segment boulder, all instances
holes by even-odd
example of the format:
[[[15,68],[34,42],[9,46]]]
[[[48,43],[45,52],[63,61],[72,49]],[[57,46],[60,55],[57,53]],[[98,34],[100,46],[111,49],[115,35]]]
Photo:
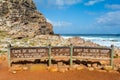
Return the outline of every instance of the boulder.
[[[37,9],[34,2],[32,1],[34,0],[2,0],[2,2],[0,2],[0,30],[7,31],[13,36],[14,34],[17,38],[17,36],[19,32],[23,33],[20,35],[19,33],[20,38],[21,36],[24,37],[35,37],[33,36],[44,34],[42,35],[50,34],[54,34],[53,29],[53,27],[51,23],[47,22],[46,18],[45,18],[41,12],[37,11]],[[28,34],[26,33],[30,33]],[[13,32],[10,32],[11,31]],[[31,36],[30,34],[31,33]]]
[[[89,71],[93,71],[95,69],[93,67],[89,67],[88,69]]]
[[[27,66],[24,66],[21,68],[25,71],[29,69]]]
[[[68,68],[66,67],[59,67],[58,71],[62,73],[66,72],[67,70],[68,72]]]
[[[11,73],[16,74],[18,72],[16,71],[11,71]]]
[[[49,71],[52,72],[57,72],[58,71],[58,67],[53,66],[49,68]]]
[[[81,70],[85,68],[82,66],[77,66],[76,68],[77,70]]]
[[[111,66],[104,66],[103,69],[107,71],[113,70],[113,67]]]
[[[88,63],[87,66],[87,67],[91,67],[92,65]]]
[[[100,61],[101,66],[102,65],[106,65],[108,63],[105,61]]]
[[[12,72],[17,71],[22,71],[23,69],[21,68],[23,67],[19,65],[15,65],[13,66],[8,70]]]

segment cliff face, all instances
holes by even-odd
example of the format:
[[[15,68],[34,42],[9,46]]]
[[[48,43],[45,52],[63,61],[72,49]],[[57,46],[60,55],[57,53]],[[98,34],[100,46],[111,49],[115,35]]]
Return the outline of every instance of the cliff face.
[[[45,17],[41,14],[43,13],[38,12],[34,3],[32,0],[0,0],[0,30],[7,31],[9,31],[9,34],[16,35],[16,33],[18,37],[34,37],[35,35],[48,34],[53,34],[52,24],[51,24],[47,22]]]

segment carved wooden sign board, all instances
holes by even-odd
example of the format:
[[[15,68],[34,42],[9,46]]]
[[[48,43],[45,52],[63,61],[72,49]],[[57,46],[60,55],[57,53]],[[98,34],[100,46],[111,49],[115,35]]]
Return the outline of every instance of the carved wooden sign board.
[[[94,58],[110,58],[111,54],[111,49],[107,49],[106,47],[106,49],[102,48],[91,48],[87,47],[89,48],[85,47],[74,47],[73,50],[73,56],[87,57],[85,58],[89,57]]]
[[[44,47],[29,47],[27,48],[11,48],[10,53],[11,53],[10,56],[12,58],[26,58],[26,59],[30,58],[34,58],[38,59],[36,58],[40,59],[42,57],[48,56],[48,48]]]
[[[70,47],[52,47],[51,50],[51,56],[70,56]]]

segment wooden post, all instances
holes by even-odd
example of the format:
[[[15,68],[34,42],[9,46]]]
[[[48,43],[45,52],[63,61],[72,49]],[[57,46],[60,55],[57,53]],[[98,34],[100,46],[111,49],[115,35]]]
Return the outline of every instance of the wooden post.
[[[50,67],[51,63],[51,45],[49,43],[49,55],[48,53],[49,63],[48,63]]]
[[[70,44],[70,66],[72,66],[73,62],[72,58],[73,54],[73,46],[74,45]]]
[[[110,66],[112,66],[113,68],[114,63],[113,63],[114,51],[114,45],[111,45],[111,51],[110,58],[111,56],[110,61]]]
[[[10,56],[10,52],[11,44],[9,44],[8,47],[8,66],[11,67],[11,63]]]

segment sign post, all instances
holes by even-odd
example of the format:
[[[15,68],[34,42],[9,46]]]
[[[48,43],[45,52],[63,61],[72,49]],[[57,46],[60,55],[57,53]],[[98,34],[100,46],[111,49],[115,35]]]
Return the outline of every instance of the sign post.
[[[49,59],[49,63],[48,63],[50,67],[51,63],[51,45],[49,43],[49,51],[48,55]]]
[[[72,66],[73,62],[72,58],[73,54],[73,45],[71,43],[70,48],[70,66]]]
[[[111,45],[111,53],[110,58],[111,56],[110,60],[110,64],[113,68],[114,63],[113,65],[113,61],[114,51],[114,45]]]
[[[8,66],[11,67],[11,63],[10,56],[10,51],[11,45],[9,43],[8,48]]]

